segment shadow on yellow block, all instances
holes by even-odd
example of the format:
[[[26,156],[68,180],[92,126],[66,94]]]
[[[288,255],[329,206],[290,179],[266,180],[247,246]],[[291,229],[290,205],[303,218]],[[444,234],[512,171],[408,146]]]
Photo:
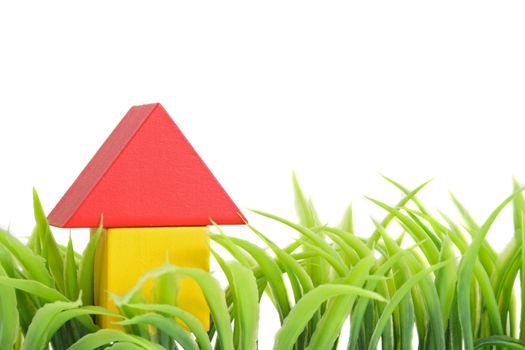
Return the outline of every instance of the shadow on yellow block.
[[[95,304],[116,311],[116,307],[111,298],[110,293],[122,295],[129,291],[146,272],[170,262],[171,264],[183,267],[196,267],[209,271],[210,260],[209,231],[208,227],[154,227],[150,228],[112,228],[102,231],[97,248],[95,267]],[[176,293],[178,287],[177,306],[195,315],[208,331],[210,324],[209,310],[203,294],[197,283],[192,279],[185,277],[179,281],[178,286],[173,286],[173,292]],[[123,329],[119,326],[112,323],[118,319],[101,315],[97,320],[98,325],[103,328]],[[143,286],[143,292],[148,302],[154,302],[152,290],[154,283],[150,280]]]

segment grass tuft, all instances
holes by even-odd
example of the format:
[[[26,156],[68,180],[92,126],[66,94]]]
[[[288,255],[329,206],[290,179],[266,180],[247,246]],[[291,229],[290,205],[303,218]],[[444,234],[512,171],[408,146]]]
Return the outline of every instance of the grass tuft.
[[[230,236],[215,225],[211,235],[212,253],[228,285],[223,289],[216,275],[199,269],[165,265],[148,272],[126,294],[113,296],[120,312],[116,313],[93,305],[93,288],[95,252],[102,226],[92,232],[91,239],[82,255],[75,252],[71,238],[65,247],[54,240],[37,192],[33,191],[35,228],[26,245],[5,230],[0,230],[0,349],[123,349],[250,350],[258,348],[261,298],[268,296],[280,328],[274,336],[274,350],[331,349],[366,350],[381,349],[410,349],[417,344],[419,349],[525,349],[525,240],[525,199],[521,188],[514,179],[512,192],[480,226],[462,203],[451,193],[451,199],[461,219],[456,222],[444,213],[435,215],[416,197],[429,181],[411,190],[389,178],[383,177],[402,193],[402,199],[395,205],[366,197],[386,213],[382,220],[373,220],[376,228],[367,235],[355,231],[352,205],[348,206],[338,226],[323,225],[310,199],[305,196],[295,175],[293,181],[298,223],[261,211],[252,212],[295,231],[298,237],[281,247],[252,225],[246,224],[251,236],[241,238]],[[208,332],[197,318],[177,305],[178,280],[191,277],[201,287],[211,312],[211,326]],[[506,206],[512,206],[513,222],[508,224],[514,233],[505,249],[498,253],[486,239],[495,221]],[[93,322],[93,315],[112,315],[126,331],[99,329]],[[141,286],[149,279],[154,279],[153,301],[145,304]]]

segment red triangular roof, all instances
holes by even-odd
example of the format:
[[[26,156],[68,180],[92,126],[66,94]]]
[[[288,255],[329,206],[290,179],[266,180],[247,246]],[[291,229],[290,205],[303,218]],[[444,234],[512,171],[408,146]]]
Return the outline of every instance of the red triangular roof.
[[[203,226],[210,225],[210,219],[219,224],[244,224],[239,210],[162,106],[158,103],[132,107],[49,215],[48,219],[51,225],[62,227],[98,227],[102,214],[105,227],[191,226]]]

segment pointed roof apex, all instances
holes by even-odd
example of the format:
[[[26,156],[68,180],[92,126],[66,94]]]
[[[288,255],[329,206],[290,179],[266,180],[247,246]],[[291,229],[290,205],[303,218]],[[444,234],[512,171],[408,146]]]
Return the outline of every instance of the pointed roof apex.
[[[61,227],[97,227],[103,214],[105,227],[195,226],[205,226],[210,224],[212,220],[218,224],[244,224],[244,217],[160,103],[132,107],[85,168],[49,215],[48,219],[51,225]]]

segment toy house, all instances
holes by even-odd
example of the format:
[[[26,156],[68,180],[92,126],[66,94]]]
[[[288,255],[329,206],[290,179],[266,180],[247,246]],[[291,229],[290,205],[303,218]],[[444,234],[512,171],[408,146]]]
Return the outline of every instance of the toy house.
[[[115,309],[109,293],[122,294],[128,291],[144,273],[169,261],[177,266],[196,267],[208,270],[210,257],[208,227],[212,220],[219,225],[244,224],[242,214],[162,106],[158,103],[132,107],[48,216],[51,225],[64,228],[95,228],[99,226],[102,216],[105,230],[99,240],[95,268],[95,304],[111,309]],[[208,329],[209,311],[199,286],[191,279],[183,279],[180,283],[177,305],[195,314]],[[98,322],[101,327],[112,327],[110,317],[101,317]],[[151,286],[145,286],[146,297],[151,294]]]

